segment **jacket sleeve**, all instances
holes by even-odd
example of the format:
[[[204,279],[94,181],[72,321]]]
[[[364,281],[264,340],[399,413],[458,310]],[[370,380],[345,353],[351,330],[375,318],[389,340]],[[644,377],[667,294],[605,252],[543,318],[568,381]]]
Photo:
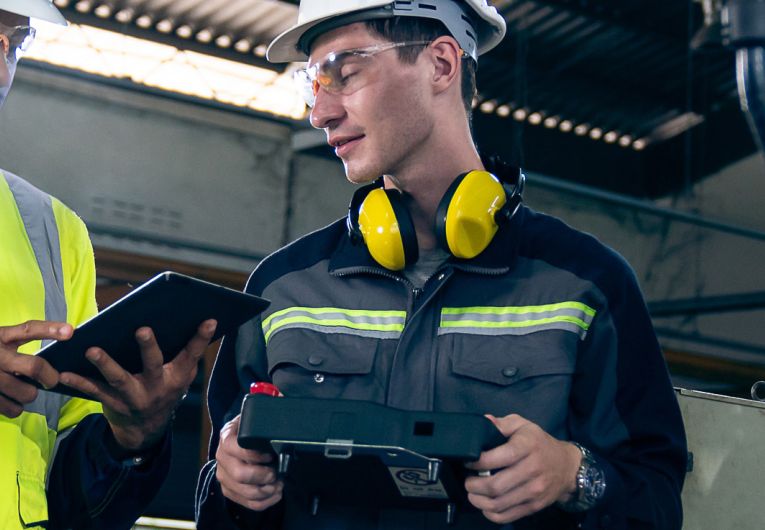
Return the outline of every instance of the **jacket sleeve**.
[[[214,458],[221,428],[240,412],[241,402],[251,382],[270,381],[265,352],[265,342],[263,336],[260,317],[256,317],[243,325],[235,332],[224,337],[213,370],[208,391],[208,405],[212,427],[207,462],[201,471],[197,487],[195,502],[195,516],[198,530],[210,529],[221,530],[237,528],[262,529],[279,528],[280,507],[272,508],[260,513],[249,510],[225,498],[215,475],[217,463]],[[244,292],[259,295],[255,290],[251,279]]]
[[[48,481],[48,495],[50,528],[75,528],[85,530],[106,530],[129,529],[143,513],[158,491],[169,471],[171,444],[171,432],[170,428],[162,441],[139,459],[117,457],[109,448],[112,440],[107,422],[102,414],[93,414],[83,419],[60,442]]]
[[[572,438],[592,451],[606,478],[605,494],[600,504],[586,514],[585,528],[648,529],[679,530],[682,524],[681,489],[683,484],[687,460],[687,448],[682,418],[663,357],[634,274],[625,263],[626,270],[612,270],[608,277],[596,281],[602,296],[597,314],[578,354],[570,401],[569,428]]]

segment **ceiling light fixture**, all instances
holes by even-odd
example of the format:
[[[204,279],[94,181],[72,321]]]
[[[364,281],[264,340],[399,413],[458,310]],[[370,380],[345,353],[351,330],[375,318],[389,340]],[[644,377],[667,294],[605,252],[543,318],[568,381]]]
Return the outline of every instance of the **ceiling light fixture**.
[[[241,53],[247,53],[250,51],[252,44],[248,39],[241,39],[236,42],[234,46],[235,50]]]
[[[625,148],[630,146],[632,142],[632,137],[629,135],[623,135],[623,136],[619,138],[619,144],[621,147],[625,147]]]
[[[590,130],[589,136],[594,140],[599,140],[603,137],[603,132],[601,128],[595,127]]]
[[[128,9],[123,9],[119,11],[115,14],[115,19],[119,22],[124,24],[128,23],[132,20],[134,13],[133,9],[127,8]]]
[[[140,27],[144,29],[147,29],[151,27],[153,23],[152,17],[148,15],[141,15],[135,20],[135,24]]]
[[[163,19],[157,23],[156,28],[160,33],[168,34],[173,31],[173,22],[169,19]]]
[[[504,104],[499,106],[496,110],[496,114],[501,117],[506,118],[511,115],[511,108],[508,104]]]
[[[263,44],[259,44],[254,48],[253,53],[257,56],[263,59],[266,55],[267,49],[267,45]]]
[[[607,143],[611,144],[615,143],[618,138],[618,133],[614,131],[610,131],[604,135],[604,141]]]
[[[560,120],[557,116],[551,116],[544,119],[544,126],[549,129],[552,129],[557,128]]]
[[[588,133],[589,129],[589,126],[585,124],[578,124],[574,129],[574,133],[579,136],[584,136]]]
[[[92,6],[92,3],[88,0],[81,0],[75,4],[75,8],[78,12],[83,13],[87,13],[91,10]]]
[[[495,101],[493,100],[487,100],[480,104],[480,110],[485,113],[489,114],[494,112],[497,106]]]
[[[193,33],[193,29],[187,24],[179,26],[176,30],[176,34],[180,37],[184,39],[188,39],[192,37]]]
[[[208,27],[198,32],[196,36],[197,41],[204,43],[209,43],[212,41],[213,37],[212,31]]]
[[[215,43],[218,47],[223,48],[229,48],[232,44],[232,39],[229,35],[223,34],[222,34],[215,39]]]
[[[530,124],[534,125],[538,125],[542,123],[542,114],[538,112],[534,112],[528,116],[528,120]]]
[[[573,123],[569,120],[564,120],[560,122],[559,126],[559,130],[566,133],[571,132],[573,129]]]
[[[94,10],[94,14],[99,18],[106,19],[110,17],[112,13],[112,7],[106,4],[101,4]]]
[[[517,121],[524,121],[528,115],[528,111],[526,109],[520,108],[513,112],[513,118]]]

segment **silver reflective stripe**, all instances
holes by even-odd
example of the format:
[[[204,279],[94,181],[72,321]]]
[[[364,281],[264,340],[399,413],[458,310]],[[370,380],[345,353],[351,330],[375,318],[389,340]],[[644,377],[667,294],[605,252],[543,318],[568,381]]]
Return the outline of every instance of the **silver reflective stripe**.
[[[45,297],[45,320],[65,322],[68,315],[64,288],[63,271],[58,230],[50,196],[15,175],[3,171],[4,175],[14,199],[23,222],[43,280]],[[61,407],[71,398],[46,391],[40,391],[36,400],[25,406],[25,411],[44,415],[49,429],[57,431]]]
[[[61,409],[71,398],[71,397],[51,392],[40,390],[36,399],[31,403],[24,405],[25,412],[39,414],[45,416],[47,425],[50,430],[55,431],[58,429],[58,423]]]
[[[58,228],[52,206],[51,197],[15,175],[5,172],[4,173],[22,219],[42,276],[45,292],[45,320],[66,321],[67,313]]]
[[[524,335],[547,330],[561,330],[575,333],[583,340],[597,312],[590,307],[575,300],[550,304],[529,306],[442,308],[438,334],[515,335]]]

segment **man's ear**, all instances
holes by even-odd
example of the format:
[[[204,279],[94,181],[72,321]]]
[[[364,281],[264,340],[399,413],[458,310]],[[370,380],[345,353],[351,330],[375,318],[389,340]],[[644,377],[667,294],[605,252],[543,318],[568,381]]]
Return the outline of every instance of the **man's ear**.
[[[434,67],[433,74],[433,87],[436,94],[444,91],[456,83],[459,87],[459,76],[461,72],[462,50],[454,38],[449,36],[441,36],[434,40],[429,46]]]

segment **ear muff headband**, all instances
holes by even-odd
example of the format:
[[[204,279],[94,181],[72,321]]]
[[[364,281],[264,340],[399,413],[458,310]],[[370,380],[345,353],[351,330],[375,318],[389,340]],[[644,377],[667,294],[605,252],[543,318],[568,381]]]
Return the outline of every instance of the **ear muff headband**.
[[[387,190],[375,184],[360,189],[354,194],[349,211],[348,222],[349,233],[354,244],[363,241],[374,260],[387,269],[396,271],[401,270],[408,264],[414,263],[418,257],[418,248],[414,227],[406,207],[402,204],[397,190]]]

